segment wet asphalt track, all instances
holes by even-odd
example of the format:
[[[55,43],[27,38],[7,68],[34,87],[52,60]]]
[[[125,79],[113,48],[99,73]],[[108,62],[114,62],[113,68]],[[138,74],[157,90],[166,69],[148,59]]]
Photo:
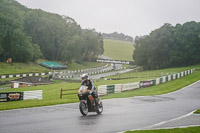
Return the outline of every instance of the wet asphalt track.
[[[126,130],[137,129],[142,129],[164,121],[168,121],[175,118],[180,117],[200,108],[200,81],[194,84],[172,93],[156,96],[145,96],[130,98],[113,99],[107,100],[103,100],[104,110],[102,115],[96,115],[95,113],[91,113],[85,117],[81,116],[78,107],[78,103],[73,104],[55,105],[57,106],[40,107],[25,109],[21,109],[6,111],[0,111],[0,133],[81,133],[113,133],[122,131]]]

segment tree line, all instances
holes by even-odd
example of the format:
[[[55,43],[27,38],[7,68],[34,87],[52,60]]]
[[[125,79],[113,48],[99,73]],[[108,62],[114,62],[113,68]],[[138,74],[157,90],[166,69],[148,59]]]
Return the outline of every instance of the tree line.
[[[135,48],[133,58],[136,61],[137,65],[141,66],[145,69],[157,69],[171,67],[186,66],[190,65],[199,64],[200,62],[200,24],[199,22],[191,21],[192,22],[187,22],[181,25],[182,24],[177,24],[173,27],[172,25],[167,23],[165,24],[161,27],[160,28],[153,31],[148,35],[135,38]]]
[[[105,39],[112,39],[117,40],[128,41],[133,42],[133,38],[130,36],[124,34],[122,33],[114,32],[109,34],[105,33],[102,33],[102,37]]]
[[[61,61],[70,63],[71,61],[82,62],[86,58],[94,58],[101,54],[104,52],[102,34],[98,33],[93,29],[83,29],[77,24],[75,20],[69,17],[56,14],[50,13],[37,9],[31,9],[27,8],[14,0],[0,0],[0,61],[5,61],[9,58],[11,58],[15,61],[24,62],[30,61],[34,61],[40,58],[51,60]]]

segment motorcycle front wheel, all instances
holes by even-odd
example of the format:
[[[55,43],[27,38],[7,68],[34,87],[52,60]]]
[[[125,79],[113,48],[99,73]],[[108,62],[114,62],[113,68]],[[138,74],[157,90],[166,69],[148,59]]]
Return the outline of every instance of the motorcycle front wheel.
[[[85,116],[88,114],[88,109],[87,102],[86,102],[82,100],[81,102],[80,100],[79,108],[82,115]]]
[[[97,114],[101,114],[103,111],[103,106],[102,101],[98,101],[98,104],[96,106],[96,112]]]

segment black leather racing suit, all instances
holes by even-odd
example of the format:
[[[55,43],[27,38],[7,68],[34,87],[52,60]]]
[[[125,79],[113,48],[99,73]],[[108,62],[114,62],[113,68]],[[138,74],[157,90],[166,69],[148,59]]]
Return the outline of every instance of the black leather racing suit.
[[[83,85],[88,87],[89,88],[87,89],[92,91],[91,95],[94,97],[95,101],[96,104],[96,99],[98,98],[98,94],[96,90],[96,88],[93,83],[89,78],[88,80],[82,81],[81,86]],[[80,99],[80,98],[79,97],[79,99]]]

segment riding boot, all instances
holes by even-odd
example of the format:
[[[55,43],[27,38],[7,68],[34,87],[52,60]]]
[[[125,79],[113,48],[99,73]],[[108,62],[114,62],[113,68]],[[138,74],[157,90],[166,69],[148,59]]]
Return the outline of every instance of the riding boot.
[[[95,105],[98,105],[98,99],[97,101],[98,96],[96,91],[95,90],[92,94],[92,95],[94,98]]]
[[[98,105],[98,101],[96,96],[95,94],[94,99],[95,105]]]

